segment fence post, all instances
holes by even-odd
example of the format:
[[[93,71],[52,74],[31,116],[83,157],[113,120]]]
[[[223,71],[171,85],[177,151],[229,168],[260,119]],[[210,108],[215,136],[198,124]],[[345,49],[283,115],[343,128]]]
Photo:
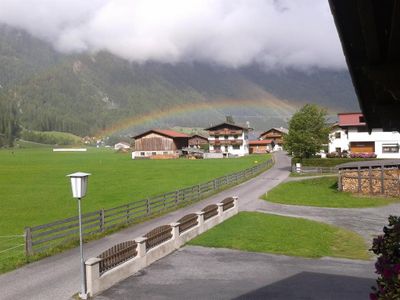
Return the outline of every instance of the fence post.
[[[147,216],[148,215],[150,215],[151,211],[150,203],[149,198],[147,198],[146,205]]]
[[[179,190],[176,190],[175,193],[175,202],[177,206],[179,202]]]
[[[369,186],[370,194],[373,194],[372,178],[372,168],[373,167],[369,166],[369,170],[368,174],[369,178]]]
[[[103,232],[104,232],[105,228],[105,218],[104,209],[101,209],[100,212],[100,231]]]
[[[197,187],[197,201],[199,201],[201,197],[200,194],[200,184],[198,184]]]
[[[202,211],[198,211],[200,212],[196,212],[196,213],[198,217],[199,234],[203,233],[204,231],[204,212]]]
[[[214,179],[213,182],[213,191],[216,191],[217,189],[216,179]]]
[[[137,244],[137,256],[140,258],[145,256],[146,254],[146,244],[147,238],[145,237],[140,237],[134,240]]]
[[[127,204],[126,207],[127,207],[126,212],[126,222],[128,225],[129,221],[129,212],[130,214],[129,204]]]
[[[28,256],[33,255],[32,240],[32,232],[30,227],[25,227],[25,236],[24,234],[25,240],[25,252],[26,256]]]
[[[362,168],[358,167],[358,193],[362,192],[361,191],[361,169]]]

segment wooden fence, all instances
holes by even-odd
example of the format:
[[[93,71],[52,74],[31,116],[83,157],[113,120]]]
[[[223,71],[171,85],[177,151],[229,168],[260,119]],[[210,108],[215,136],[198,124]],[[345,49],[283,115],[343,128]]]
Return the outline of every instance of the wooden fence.
[[[296,169],[296,165],[292,165],[292,173],[307,174],[333,174],[338,173],[338,170],[334,167],[326,167],[308,166],[301,166],[300,170],[298,170]]]
[[[244,170],[224,176],[215,179],[207,182],[171,192],[121,205],[117,207],[90,212],[82,215],[83,233],[84,237],[89,235],[103,232],[110,229],[135,222],[150,216],[153,216],[173,208],[198,201],[222,189],[242,182],[256,175],[273,165],[273,159],[269,160]],[[26,255],[31,255],[40,253],[63,244],[67,241],[73,241],[78,240],[79,234],[78,216],[46,224],[25,228],[25,251]]]

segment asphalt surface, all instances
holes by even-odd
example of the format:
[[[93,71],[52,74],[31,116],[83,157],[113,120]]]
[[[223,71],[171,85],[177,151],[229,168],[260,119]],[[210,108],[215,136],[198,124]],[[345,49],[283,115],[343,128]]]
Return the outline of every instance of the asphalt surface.
[[[17,299],[28,299],[33,300],[38,299],[42,300],[47,299],[68,299],[79,290],[79,248],[76,248],[30,264],[8,273],[0,275],[0,300]],[[114,245],[120,242],[138,237],[146,233],[157,226],[174,222],[187,213],[199,211],[207,205],[212,203],[216,203],[229,196],[239,196],[239,209],[253,210],[257,208],[258,199],[261,195],[287,178],[289,174],[290,164],[290,159],[282,152],[276,154],[276,163],[271,169],[255,178],[200,202],[153,220],[131,227],[119,232],[96,241],[90,242],[84,245],[84,251],[86,259],[95,256]]]
[[[183,248],[156,262],[139,273],[115,285],[95,298],[95,300],[126,299],[257,299],[284,300],[300,299],[315,300],[361,300],[368,299],[370,288],[374,283],[373,262],[352,260],[324,258],[320,259],[309,259],[267,254],[242,252],[233,250],[208,248],[191,246]]]

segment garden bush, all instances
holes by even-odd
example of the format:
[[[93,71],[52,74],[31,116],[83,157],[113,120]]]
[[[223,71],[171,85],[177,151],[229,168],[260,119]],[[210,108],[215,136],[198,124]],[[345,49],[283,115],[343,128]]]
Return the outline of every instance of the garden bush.
[[[373,291],[370,295],[370,300],[389,300],[400,299],[400,282],[399,278],[400,270],[400,217],[395,216],[391,216],[388,218],[389,224],[383,228],[384,234],[379,236],[373,240],[373,244],[370,250],[378,256],[377,260],[375,264],[376,272],[379,276],[377,280],[377,287],[372,287]]]

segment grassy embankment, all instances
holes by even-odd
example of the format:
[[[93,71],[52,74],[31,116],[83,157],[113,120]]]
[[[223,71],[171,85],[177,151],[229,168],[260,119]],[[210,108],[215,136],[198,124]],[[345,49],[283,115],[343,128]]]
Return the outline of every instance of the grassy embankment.
[[[283,183],[272,189],[267,194],[263,196],[263,199],[272,202],[284,204],[295,205],[344,208],[350,208],[373,207],[387,205],[399,200],[396,198],[392,198],[365,196],[358,195],[345,192],[339,192],[337,189],[337,177],[324,177],[322,178],[317,178]]]
[[[137,200],[200,183],[253,166],[256,161],[261,162],[266,160],[271,156],[250,156],[239,158],[212,160],[189,160],[185,159],[171,160],[131,160],[130,155],[118,153],[107,149],[90,149],[86,152],[67,153],[53,152],[51,148],[38,148],[34,149],[26,149],[0,150],[0,236],[7,236],[22,235],[25,226],[33,226],[77,215],[77,206],[75,200],[71,198],[70,183],[66,175],[78,171],[91,173],[87,195],[82,202],[83,212],[88,212],[104,208],[109,208]],[[0,251],[7,249],[11,246],[23,243],[23,237],[12,237],[0,239]],[[0,252],[0,274],[2,260]],[[22,247],[18,248],[22,252]]]
[[[299,218],[286,217],[268,214],[253,212],[242,212],[189,242],[190,245],[196,245],[210,247],[234,249],[255,252],[266,252],[270,253],[313,258],[328,256],[355,259],[370,259],[365,242],[362,237],[353,232],[329,225],[317,222]]]

